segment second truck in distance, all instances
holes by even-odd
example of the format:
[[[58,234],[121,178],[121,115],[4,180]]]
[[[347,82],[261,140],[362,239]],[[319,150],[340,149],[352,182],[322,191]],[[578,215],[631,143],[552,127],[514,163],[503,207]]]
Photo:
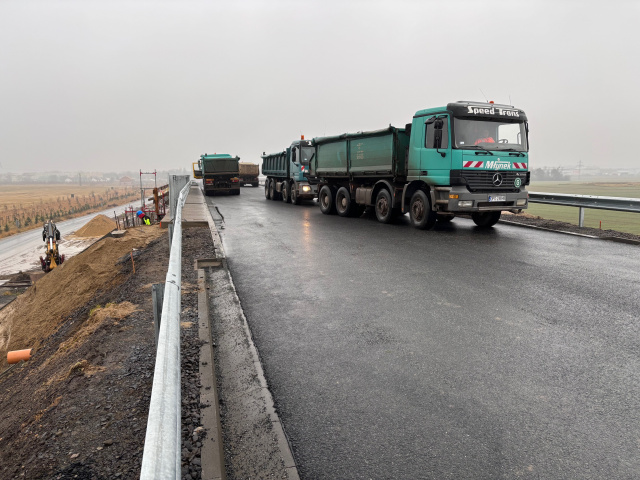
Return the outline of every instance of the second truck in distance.
[[[284,151],[272,154],[263,154],[262,174],[267,177],[265,181],[265,195],[266,199],[276,200],[281,199],[287,203],[299,204],[301,200],[315,198],[317,191],[315,185],[311,185],[308,180],[309,166],[315,154],[315,150],[311,141],[302,139],[296,140]]]
[[[390,127],[382,130],[312,139],[313,154],[308,145],[310,161],[307,176],[312,186],[317,185],[320,210],[326,214],[337,212],[341,216],[359,215],[366,206],[373,206],[378,221],[389,224],[396,215],[408,212],[413,226],[422,229],[432,228],[436,221],[449,221],[457,215],[469,215],[479,227],[489,227],[498,222],[502,211],[517,212],[528,207],[528,193],[525,187],[529,184],[528,155],[528,127],[526,113],[512,106],[462,101],[416,112],[411,123],[402,128]]]

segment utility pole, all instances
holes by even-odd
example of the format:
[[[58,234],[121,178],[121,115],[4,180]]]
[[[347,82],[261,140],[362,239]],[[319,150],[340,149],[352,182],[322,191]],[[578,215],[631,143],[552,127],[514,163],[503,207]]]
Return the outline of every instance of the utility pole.
[[[581,170],[582,164],[581,160],[579,160],[578,167],[578,177],[580,181],[581,179]]]

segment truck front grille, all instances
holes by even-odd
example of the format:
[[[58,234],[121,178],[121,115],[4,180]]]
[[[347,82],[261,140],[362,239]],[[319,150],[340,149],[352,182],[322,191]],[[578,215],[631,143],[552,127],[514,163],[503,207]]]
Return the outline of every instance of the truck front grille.
[[[492,192],[499,191],[518,192],[524,187],[526,180],[526,173],[510,171],[462,171],[458,174],[471,192]],[[502,178],[501,184],[497,185],[494,182],[494,175],[500,174]],[[514,182],[519,177],[521,181],[521,187],[515,187]]]

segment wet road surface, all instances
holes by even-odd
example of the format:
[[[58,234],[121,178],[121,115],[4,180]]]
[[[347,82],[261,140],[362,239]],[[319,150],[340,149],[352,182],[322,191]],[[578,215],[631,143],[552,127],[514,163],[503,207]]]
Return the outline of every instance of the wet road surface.
[[[303,479],[358,479],[637,478],[640,471],[640,274],[639,247],[499,224],[490,231],[479,231],[471,221],[462,218],[428,232],[411,229],[405,216],[393,225],[381,225],[371,215],[356,219],[322,215],[315,203],[299,206],[265,200],[262,189],[243,188],[240,196],[206,197],[209,205],[215,204],[225,219],[221,232],[231,272],[279,412]]]

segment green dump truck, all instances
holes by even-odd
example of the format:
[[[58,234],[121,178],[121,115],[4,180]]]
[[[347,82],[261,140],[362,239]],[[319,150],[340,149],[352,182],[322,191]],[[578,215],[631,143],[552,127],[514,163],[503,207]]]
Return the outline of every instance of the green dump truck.
[[[446,222],[458,215],[469,215],[479,227],[489,227],[498,222],[502,211],[518,212],[528,207],[528,194],[525,187],[529,184],[528,155],[528,122],[523,111],[507,105],[460,101],[442,107],[420,110],[404,128],[389,127],[381,130],[328,137],[314,138],[315,154],[310,166],[309,181],[317,184],[320,209],[325,214],[337,213],[342,216],[360,215],[365,207],[372,206],[379,222],[390,223],[395,216],[409,213],[412,225],[421,229],[432,228],[437,220]]]
[[[221,192],[227,192],[234,195],[240,195],[239,170],[239,157],[233,157],[228,154],[215,154],[211,155],[204,153],[199,160],[199,168],[194,170],[194,176],[199,173],[203,181],[203,187],[205,195],[214,195]]]

